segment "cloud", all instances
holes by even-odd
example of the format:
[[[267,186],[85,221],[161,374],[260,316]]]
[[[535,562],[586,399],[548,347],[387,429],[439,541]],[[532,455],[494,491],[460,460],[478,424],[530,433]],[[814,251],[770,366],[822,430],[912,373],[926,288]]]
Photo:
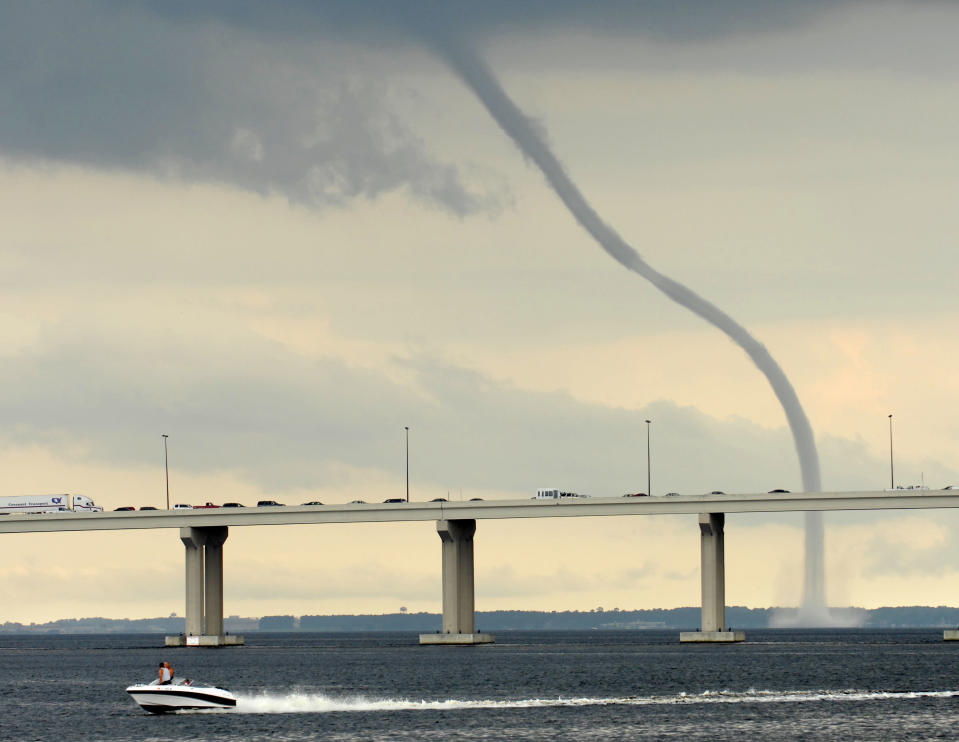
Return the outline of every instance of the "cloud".
[[[178,25],[128,7],[116,8],[94,2],[26,4],[5,10],[0,42],[4,54],[0,71],[0,152],[18,161],[59,161],[101,168],[133,170],[178,180],[225,183],[262,194],[281,194],[294,203],[316,206],[342,205],[358,198],[370,199],[402,189],[414,199],[459,215],[498,210],[504,197],[470,181],[456,165],[435,159],[425,142],[396,113],[408,91],[391,86],[388,62],[357,47],[328,40],[323,44],[293,44],[277,48],[225,25],[206,22]]]
[[[650,558],[642,559],[634,566],[612,563],[607,555],[597,556],[598,548],[591,542],[590,556],[581,555],[581,565],[562,563],[556,558],[551,565],[541,565],[533,558],[519,569],[515,565],[499,563],[494,567],[479,571],[476,578],[477,585],[481,586],[483,599],[520,602],[547,598],[559,594],[572,595],[602,592],[613,593],[651,591],[665,582],[686,583],[695,582],[699,575],[698,567],[687,570],[670,569]],[[597,563],[603,565],[599,573],[596,568]],[[585,540],[580,526],[580,538]]]
[[[456,162],[442,160],[432,151],[430,129],[443,125],[448,99],[425,105],[400,77],[423,66],[422,38],[464,35],[491,41],[521,34],[528,39],[574,32],[615,37],[652,39],[681,46],[681,56],[668,55],[673,65],[689,53],[688,43],[806,27],[835,3],[763,3],[747,0],[702,4],[610,0],[600,3],[493,2],[474,5],[442,2],[302,3],[271,4],[220,2],[118,3],[108,0],[52,1],[7,7],[0,33],[0,152],[16,161],[73,163],[100,169],[122,169],[191,182],[224,183],[260,194],[280,194],[295,203],[313,207],[336,206],[401,190],[417,201],[460,215],[497,212],[512,199],[482,167],[459,155]],[[581,61],[614,58],[584,48]],[[662,49],[641,62],[646,69],[662,56]],[[429,73],[443,79],[445,72],[434,64]]]
[[[435,601],[439,589],[435,574],[410,573],[410,569],[396,570],[392,564],[384,562],[360,562],[336,569],[327,566],[314,572],[308,580],[302,563],[280,564],[275,560],[267,564],[244,565],[244,572],[231,591],[231,598],[240,601],[274,601],[321,600],[328,601],[351,600],[362,601],[374,596],[379,600],[394,600],[399,604],[405,601]],[[415,568],[432,567],[432,564],[418,564]]]
[[[285,2],[280,9],[248,1],[215,0],[203,3],[179,2],[139,3],[143,7],[175,22],[187,24],[212,19],[282,37],[328,37],[337,33],[364,40],[401,40],[423,28],[435,33],[481,36],[577,29],[616,34],[629,33],[684,40],[691,40],[789,27],[804,22],[826,8],[834,7],[838,4],[820,0],[799,4],[785,1],[729,0],[711,3],[689,2],[610,0],[585,4],[571,0],[557,0],[547,3],[530,0],[493,0],[481,4],[451,3],[440,0],[374,0],[362,3],[343,3],[331,0]]]
[[[402,477],[405,425],[411,427],[411,468],[415,481],[437,487],[493,490],[522,494],[553,485],[602,496],[646,489],[645,418],[653,419],[653,492],[763,491],[777,487],[800,489],[788,433],[740,419],[719,419],[666,400],[652,401],[640,409],[626,410],[574,399],[566,393],[525,390],[426,354],[398,357],[380,367],[366,368],[332,356],[305,357],[237,327],[198,325],[173,335],[147,325],[123,331],[103,325],[83,331],[65,326],[0,366],[0,403],[5,443],[80,450],[85,458],[124,466],[155,463],[158,433],[170,433],[177,468],[193,473],[232,472],[264,489],[306,489],[348,484],[351,471],[363,470]],[[855,489],[881,486],[887,470],[881,460],[869,455],[863,442],[824,438],[823,459],[828,483]],[[947,481],[959,480],[946,466],[938,470]]]
[[[921,516],[913,515],[902,517],[891,523],[882,523],[867,529],[851,529],[850,537],[860,542],[864,557],[863,576],[870,579],[884,578],[925,579],[954,574],[957,554],[956,540],[957,520],[951,512],[941,515],[933,524]]]

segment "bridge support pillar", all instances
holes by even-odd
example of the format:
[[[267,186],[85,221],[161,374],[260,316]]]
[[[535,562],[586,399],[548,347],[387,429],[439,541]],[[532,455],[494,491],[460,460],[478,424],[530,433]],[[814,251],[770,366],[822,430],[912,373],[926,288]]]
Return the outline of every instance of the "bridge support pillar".
[[[181,528],[181,538],[185,547],[185,631],[188,636],[201,635],[203,631],[204,607],[203,572],[203,549],[204,541],[201,529]]]
[[[696,632],[680,632],[680,642],[718,643],[740,642],[745,640],[745,633],[741,631],[729,631],[725,624],[724,513],[700,513],[699,522],[701,541],[701,630]]]
[[[224,636],[223,617],[223,545],[228,535],[228,528],[224,526],[217,528],[208,528],[206,543],[204,550],[204,635],[215,636]]]
[[[228,536],[228,528],[224,526],[209,527],[185,527],[180,529],[180,538],[185,548],[185,606],[186,618],[185,635],[166,636],[166,646],[214,646],[241,645],[245,642],[243,636],[225,635],[223,627],[223,545]]]
[[[476,527],[475,519],[465,520],[440,520],[435,523],[441,540],[442,558],[442,599],[443,609],[442,632],[434,634],[420,634],[420,645],[471,645],[494,643],[495,637],[491,634],[475,632],[473,538]]]

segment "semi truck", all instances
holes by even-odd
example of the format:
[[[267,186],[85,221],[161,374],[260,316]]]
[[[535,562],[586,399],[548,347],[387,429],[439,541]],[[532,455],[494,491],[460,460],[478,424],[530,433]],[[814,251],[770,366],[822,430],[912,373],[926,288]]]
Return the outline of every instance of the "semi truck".
[[[563,491],[553,488],[539,488],[535,497],[530,499],[536,499],[540,500],[545,499],[587,498],[589,498],[589,495]]]
[[[26,513],[30,514],[64,512],[103,512],[103,507],[95,505],[92,499],[83,495],[58,494],[50,495],[6,496],[0,498],[0,514]]]

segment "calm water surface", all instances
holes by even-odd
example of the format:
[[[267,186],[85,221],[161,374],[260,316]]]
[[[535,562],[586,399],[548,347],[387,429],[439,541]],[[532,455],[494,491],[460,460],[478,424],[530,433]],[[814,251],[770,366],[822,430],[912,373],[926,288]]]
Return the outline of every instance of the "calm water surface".
[[[749,631],[747,644],[735,646],[679,646],[677,632],[500,632],[496,645],[476,648],[418,647],[415,634],[250,634],[246,648],[164,650],[158,636],[0,636],[0,738],[7,740],[238,740],[742,740],[747,739],[820,740],[959,739],[959,645],[943,643],[941,631],[841,631]],[[161,659],[170,660],[180,676],[229,688],[239,697],[236,711],[193,712],[154,716],[140,710],[124,693],[125,685],[152,678]]]

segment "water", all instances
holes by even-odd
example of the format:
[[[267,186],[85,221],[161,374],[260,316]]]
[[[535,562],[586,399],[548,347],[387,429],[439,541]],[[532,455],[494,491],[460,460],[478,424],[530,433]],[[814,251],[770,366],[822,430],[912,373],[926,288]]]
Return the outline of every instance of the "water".
[[[959,728],[959,684],[956,680],[956,645],[943,643],[941,630],[809,631],[749,631],[747,644],[735,646],[679,646],[677,632],[520,632],[499,634],[497,645],[471,648],[419,647],[413,634],[321,634],[249,635],[247,647],[215,650],[161,648],[162,636],[0,636],[0,738],[7,740],[236,740],[685,740],[823,740],[954,739]],[[238,697],[237,710],[149,716],[125,696],[125,685],[152,678],[159,660],[168,658],[180,676],[231,688]]]

